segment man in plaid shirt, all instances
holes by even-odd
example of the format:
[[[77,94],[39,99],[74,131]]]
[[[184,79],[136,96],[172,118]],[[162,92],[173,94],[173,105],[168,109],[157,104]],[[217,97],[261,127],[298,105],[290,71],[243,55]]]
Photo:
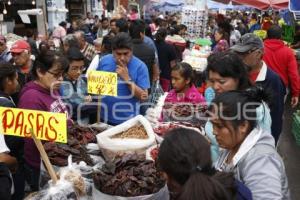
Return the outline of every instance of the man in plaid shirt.
[[[85,35],[83,31],[77,31],[76,33],[75,31],[75,36],[77,39],[79,43],[80,50],[88,61],[89,61],[89,64],[93,59],[96,54],[97,54],[94,46],[88,43],[85,39]]]

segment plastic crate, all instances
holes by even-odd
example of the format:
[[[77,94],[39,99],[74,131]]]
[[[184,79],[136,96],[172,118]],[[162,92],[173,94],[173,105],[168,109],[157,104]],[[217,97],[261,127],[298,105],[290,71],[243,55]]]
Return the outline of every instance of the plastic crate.
[[[292,132],[295,138],[297,145],[299,145],[300,147],[300,116],[295,113],[293,115],[292,128]]]

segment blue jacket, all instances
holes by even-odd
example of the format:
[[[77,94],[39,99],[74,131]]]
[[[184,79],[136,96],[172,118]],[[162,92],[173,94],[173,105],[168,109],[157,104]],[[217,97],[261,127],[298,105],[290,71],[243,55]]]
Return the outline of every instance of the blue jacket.
[[[64,78],[64,81],[60,87],[60,93],[61,97],[65,103],[69,104],[70,107],[71,105],[72,111],[72,119],[77,120],[77,109],[79,105],[85,102],[84,97],[88,95],[87,92],[87,85],[86,81],[82,78],[80,77],[77,81],[73,82],[70,80],[66,78]],[[83,114],[86,114],[82,112],[81,115],[83,118]]]

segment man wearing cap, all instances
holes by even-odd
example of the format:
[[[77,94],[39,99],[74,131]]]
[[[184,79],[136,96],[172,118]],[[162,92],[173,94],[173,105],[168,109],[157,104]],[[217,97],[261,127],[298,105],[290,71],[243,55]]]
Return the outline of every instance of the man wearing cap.
[[[7,47],[6,42],[6,38],[2,35],[0,35],[0,61],[7,62],[12,62],[12,58],[11,53],[10,53],[8,48]]]
[[[18,79],[20,87],[20,90],[29,80],[29,74],[32,67],[31,53],[31,49],[29,44],[26,41],[22,40],[17,40],[13,45],[10,50],[13,58],[14,64],[17,68],[18,74]],[[16,105],[18,104],[18,94],[14,94],[16,95],[12,95],[12,97]]]
[[[249,78],[257,85],[259,85],[271,92],[272,96],[272,101],[270,106],[271,110],[272,125],[271,126],[271,132],[275,140],[276,145],[278,140],[282,129],[282,118],[284,107],[284,102],[285,90],[284,85],[281,80],[279,76],[269,68],[267,67],[266,63],[262,60],[264,52],[264,48],[263,41],[257,36],[251,33],[243,35],[239,43],[230,48],[232,50],[239,54],[243,61],[247,65],[249,72]]]

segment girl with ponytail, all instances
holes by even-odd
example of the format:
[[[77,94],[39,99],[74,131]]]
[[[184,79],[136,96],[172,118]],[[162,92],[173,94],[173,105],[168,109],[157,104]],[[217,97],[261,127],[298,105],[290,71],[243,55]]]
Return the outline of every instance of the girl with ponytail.
[[[223,149],[220,154],[215,166],[219,170],[225,172],[233,172],[236,179],[244,183],[251,191],[253,195],[253,199],[290,199],[288,184],[283,161],[275,149],[274,139],[270,132],[258,125],[258,120],[257,109],[261,108],[261,105],[268,101],[268,96],[262,88],[256,87],[251,87],[243,91],[233,91],[225,92],[216,96],[209,109],[210,120],[213,126],[213,132],[220,147]]]
[[[168,187],[170,192],[171,199],[178,200],[229,200],[236,199],[236,189],[235,180],[232,173],[217,172],[212,166],[212,162],[210,154],[210,145],[206,138],[197,132],[190,129],[178,128],[170,131],[166,136],[160,147],[157,163],[167,178]]]

